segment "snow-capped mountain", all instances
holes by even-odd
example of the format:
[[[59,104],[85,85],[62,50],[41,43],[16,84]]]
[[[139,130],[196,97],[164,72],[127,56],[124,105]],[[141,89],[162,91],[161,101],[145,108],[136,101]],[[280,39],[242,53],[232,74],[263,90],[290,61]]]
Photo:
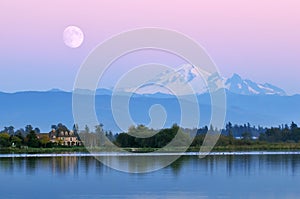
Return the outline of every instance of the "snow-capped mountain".
[[[225,78],[220,76],[216,73],[212,74],[200,69],[196,68],[189,64],[185,64],[176,70],[167,70],[149,81],[148,83],[141,87],[137,90],[132,88],[125,88],[121,91],[130,92],[134,92],[140,94],[145,94],[164,93],[171,94],[175,89],[177,94],[183,95],[187,94],[191,94],[191,90],[186,88],[192,88],[194,93],[201,94],[210,91],[212,92],[224,88],[233,93],[245,95],[286,95],[284,90],[273,85],[266,83],[262,84],[260,83],[256,83],[250,80],[246,79],[242,79],[239,75],[235,74],[230,78]]]
[[[253,81],[246,79],[247,80],[242,79],[239,75],[235,74],[232,77],[227,79],[225,83],[225,88],[234,93],[246,95],[282,95],[280,96],[286,95],[286,92],[282,89],[270,84],[266,83],[262,84],[253,82]]]

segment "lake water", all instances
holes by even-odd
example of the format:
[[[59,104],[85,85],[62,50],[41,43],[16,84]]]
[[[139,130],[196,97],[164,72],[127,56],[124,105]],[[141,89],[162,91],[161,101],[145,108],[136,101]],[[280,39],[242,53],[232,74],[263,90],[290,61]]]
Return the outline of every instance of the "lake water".
[[[0,157],[0,163],[0,199],[13,198],[26,198],[31,199],[36,198],[53,199],[60,198],[64,199],[123,198],[265,198],[289,198],[300,198],[300,154],[254,154],[225,155],[217,154],[208,156],[203,159],[191,155],[182,157],[172,164],[158,171],[141,174],[120,172],[105,166],[95,158],[83,156],[49,157]],[[125,156],[121,157],[115,156],[119,164],[135,169],[135,157]],[[145,156],[145,167],[149,164],[159,164],[163,157]]]

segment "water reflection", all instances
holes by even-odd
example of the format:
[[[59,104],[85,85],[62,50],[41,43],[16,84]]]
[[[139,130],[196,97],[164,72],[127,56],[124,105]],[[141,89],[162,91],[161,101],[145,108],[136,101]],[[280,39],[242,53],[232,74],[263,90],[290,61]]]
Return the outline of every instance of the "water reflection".
[[[283,174],[298,175],[300,171],[300,155],[247,155],[239,156],[229,155],[227,156],[208,156],[204,159],[200,159],[196,156],[184,156],[179,159],[167,167],[166,169],[171,171],[177,175],[181,173],[182,169],[187,167],[190,169],[199,171],[206,175],[226,174],[228,177],[237,175],[248,176],[258,175],[262,172],[275,172],[278,174]],[[77,176],[79,173],[88,175],[90,172],[98,174],[112,170],[104,165],[98,160],[92,157],[80,157],[73,156],[69,157],[32,158],[0,158],[0,172],[11,173],[20,173],[24,172],[28,175],[34,175],[37,170],[49,170],[52,175],[72,175]],[[101,161],[108,162],[112,162],[115,164],[119,164],[133,172],[144,171],[154,165],[162,165],[168,160],[168,156],[140,156],[136,157],[126,156],[115,156],[111,157],[101,157]],[[136,164],[137,162],[143,162],[143,164]]]
[[[200,159],[196,156],[184,156],[165,168],[155,172],[140,174],[119,172],[109,168],[93,157],[54,157],[32,158],[0,158],[0,174],[2,183],[0,187],[0,198],[24,198],[25,193],[27,198],[40,198],[40,195],[32,190],[38,190],[42,193],[49,193],[49,187],[53,188],[51,194],[45,194],[45,199],[60,198],[144,198],[258,198],[299,198],[300,192],[298,185],[300,181],[300,155],[235,155],[221,156],[215,155]],[[164,164],[164,159],[168,156],[126,157],[113,156],[115,157],[103,157],[102,161],[111,161],[128,168],[132,171],[138,171],[147,169],[150,164]],[[137,164],[136,161],[143,161],[143,164]]]

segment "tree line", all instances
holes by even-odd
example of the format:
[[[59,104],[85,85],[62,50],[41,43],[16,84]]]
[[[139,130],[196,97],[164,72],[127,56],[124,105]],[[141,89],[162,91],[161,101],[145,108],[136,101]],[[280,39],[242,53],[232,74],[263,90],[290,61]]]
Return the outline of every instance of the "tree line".
[[[105,131],[102,124],[97,125],[92,131],[87,125],[83,130],[79,130],[77,125],[73,125],[72,130],[79,140],[83,141],[85,146],[90,147],[99,147],[107,145],[109,141],[120,147],[143,148],[160,148],[165,146],[171,142],[176,135],[176,142],[173,143],[174,146],[186,146],[186,144],[190,145],[193,147],[200,147],[202,144],[207,133],[212,133],[221,132],[221,135],[217,142],[217,146],[237,145],[247,145],[260,142],[267,143],[298,143],[300,140],[300,129],[294,121],[289,125],[281,125],[277,127],[270,127],[252,126],[248,123],[243,125],[232,125],[229,121],[223,129],[217,130],[211,125],[210,127],[206,126],[198,129],[192,129],[182,128],[175,124],[171,127],[158,130],[148,128],[144,125],[132,126],[125,132],[114,134],[110,131]],[[38,127],[34,128],[30,125],[28,125],[23,128],[16,130],[13,126],[5,127],[0,132],[0,147],[31,147],[35,148],[42,147],[47,148],[56,146],[50,140],[49,136],[44,134],[41,135]],[[56,125],[51,125],[51,129],[66,131],[71,131],[64,125],[60,123]]]
[[[11,147],[9,146],[17,147],[26,146],[35,148],[48,143],[49,142],[49,138],[45,136],[46,137],[41,137],[39,140],[37,134],[41,133],[39,128],[34,128],[30,125],[26,125],[24,129],[23,128],[16,130],[13,126],[5,127],[4,128],[4,129],[0,131],[0,147]]]

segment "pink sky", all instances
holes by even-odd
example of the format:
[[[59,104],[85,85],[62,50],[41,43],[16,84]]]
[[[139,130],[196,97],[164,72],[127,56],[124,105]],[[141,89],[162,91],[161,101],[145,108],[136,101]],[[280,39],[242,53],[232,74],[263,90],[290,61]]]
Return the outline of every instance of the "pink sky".
[[[1,69],[0,78],[0,91],[35,90],[43,90],[56,87],[68,90],[72,89],[75,77],[80,65],[91,50],[99,43],[115,34],[134,28],[152,26],[177,30],[191,37],[204,46],[218,66],[222,74],[227,77],[233,73],[237,73],[244,77],[259,82],[268,82],[283,88],[291,94],[300,92],[299,81],[300,63],[300,0],[279,0],[275,1],[267,0],[246,1],[236,0],[203,1],[199,0],[191,1],[122,0],[118,1],[54,1],[28,1],[1,0],[0,5],[0,25],[1,29],[0,64]],[[85,37],[83,45],[77,49],[72,49],[65,46],[62,40],[63,29],[69,25],[77,25],[84,31]],[[22,81],[25,77],[27,81]]]

